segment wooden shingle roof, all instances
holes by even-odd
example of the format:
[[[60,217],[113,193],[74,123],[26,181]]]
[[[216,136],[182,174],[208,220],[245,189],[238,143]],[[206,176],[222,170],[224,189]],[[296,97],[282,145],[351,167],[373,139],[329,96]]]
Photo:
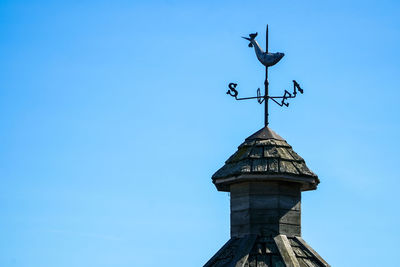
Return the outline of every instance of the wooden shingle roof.
[[[231,238],[203,267],[244,266],[264,267],[268,266],[281,267],[285,266],[306,267],[329,267],[330,265],[317,253],[300,237],[288,237],[284,235],[278,235],[274,237],[269,237],[251,236],[252,235],[241,238]]]
[[[251,179],[254,180],[283,180],[303,183],[302,190],[315,190],[319,182],[317,175],[312,172],[307,166],[303,158],[299,156],[285,140],[269,128],[265,127],[249,137],[239,146],[237,151],[226,161],[224,166],[217,171],[211,178],[219,191],[229,191],[229,184]]]

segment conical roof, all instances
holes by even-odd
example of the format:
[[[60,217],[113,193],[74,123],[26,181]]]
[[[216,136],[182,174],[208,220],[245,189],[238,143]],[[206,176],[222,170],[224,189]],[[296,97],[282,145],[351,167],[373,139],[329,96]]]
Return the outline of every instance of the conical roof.
[[[317,175],[312,172],[307,166],[303,158],[298,155],[284,139],[268,127],[264,127],[249,137],[239,146],[237,151],[226,161],[224,166],[217,171],[211,178],[219,191],[229,191],[229,185],[233,183],[254,180],[260,181],[265,180],[278,180],[302,183],[302,191],[316,189],[319,182]]]

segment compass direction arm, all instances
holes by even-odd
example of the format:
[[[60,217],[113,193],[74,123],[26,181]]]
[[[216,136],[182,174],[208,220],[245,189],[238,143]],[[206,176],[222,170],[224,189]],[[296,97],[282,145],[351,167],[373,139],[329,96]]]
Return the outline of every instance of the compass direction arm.
[[[262,104],[265,99],[265,96],[261,96],[260,93],[260,88],[257,89],[257,96],[253,97],[248,97],[238,98],[238,91],[236,90],[237,84],[235,83],[229,83],[228,88],[229,86],[229,90],[225,93],[229,95],[230,95],[236,99],[237,100],[242,100],[257,99],[258,103]]]
[[[297,90],[302,94],[305,92],[295,80],[293,80],[294,85],[293,92],[292,94],[286,90],[284,91],[284,95],[282,96],[278,96],[268,97],[271,99],[281,107],[285,105],[287,107],[289,106],[289,102],[288,104],[287,99],[294,98],[297,96]],[[282,99],[281,102],[276,101],[276,99]]]

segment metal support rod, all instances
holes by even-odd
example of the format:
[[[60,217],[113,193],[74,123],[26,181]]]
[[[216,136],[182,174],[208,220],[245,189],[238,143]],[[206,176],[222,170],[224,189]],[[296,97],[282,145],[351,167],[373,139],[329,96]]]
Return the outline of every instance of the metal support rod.
[[[268,113],[268,106],[269,94],[268,90],[269,85],[268,78],[268,68],[266,65],[265,70],[265,107],[265,123],[264,123],[266,128],[267,127],[269,123],[268,118],[269,114]],[[268,53],[268,25],[267,23],[266,32],[266,53]]]

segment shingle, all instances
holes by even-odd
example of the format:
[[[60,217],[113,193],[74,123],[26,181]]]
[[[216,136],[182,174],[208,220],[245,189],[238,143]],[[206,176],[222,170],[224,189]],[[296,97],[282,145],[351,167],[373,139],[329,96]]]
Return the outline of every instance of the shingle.
[[[275,145],[281,147],[286,147],[291,148],[291,146],[285,141],[281,141],[275,140]]]
[[[279,154],[277,148],[274,146],[265,146],[264,149],[264,157],[269,158],[278,158],[279,156]]]
[[[284,160],[280,160],[279,163],[279,172],[283,173],[298,174],[300,173],[298,172],[293,164],[293,162]]]
[[[267,172],[268,170],[268,163],[267,159],[254,159],[252,162],[252,172]]]
[[[299,172],[301,174],[308,176],[315,176],[315,174],[309,170],[305,163],[306,162],[293,162],[293,164]]]
[[[279,171],[279,164],[277,159],[269,159],[268,162],[268,172],[278,173]]]
[[[292,148],[288,148],[287,150],[296,161],[304,161],[302,157],[300,157],[295,151],[294,152]]]
[[[255,143],[256,141],[256,145],[262,145],[264,146],[269,145],[267,146],[275,145],[275,141],[271,139],[268,139],[264,140],[256,140]]]
[[[251,151],[249,155],[250,158],[262,158],[264,155],[264,147],[262,146],[253,146]]]
[[[278,152],[279,158],[282,159],[290,160],[294,160],[294,159],[291,155],[287,150],[288,149],[284,148],[279,147],[277,148],[276,148]]]
[[[237,162],[248,157],[250,153],[252,148],[248,146],[244,146],[240,148],[239,149],[239,150],[226,161],[226,163],[230,163]]]

